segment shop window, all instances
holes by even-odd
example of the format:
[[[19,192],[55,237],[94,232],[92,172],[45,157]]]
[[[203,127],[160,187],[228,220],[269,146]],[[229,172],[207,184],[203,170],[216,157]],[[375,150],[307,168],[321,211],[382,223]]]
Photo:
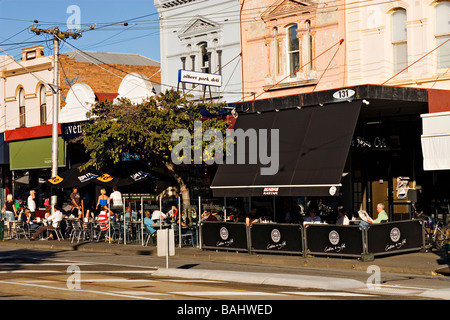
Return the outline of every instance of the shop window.
[[[435,8],[436,23],[435,30],[436,45],[438,46],[442,44],[450,38],[450,1],[444,1],[438,3]],[[450,42],[440,47],[437,51],[437,68],[445,68],[450,67]]]
[[[299,50],[299,40],[297,36],[297,29],[298,27],[296,23],[295,25],[289,26],[287,31],[287,49],[289,72],[291,78],[296,78],[297,74],[295,71],[299,69],[299,57],[300,59]]]
[[[44,85],[43,84],[40,88],[40,94],[39,92],[40,102],[40,124],[42,125],[46,125],[47,123],[47,118],[46,99],[46,90]]]
[[[406,24],[407,18],[407,13],[405,9],[398,9],[393,12],[392,17],[392,38],[393,54],[393,58],[394,72],[398,72],[402,70],[407,67],[408,60],[407,41],[407,28]]]
[[[26,118],[25,99],[25,93],[24,89],[20,89],[19,94],[19,127],[22,128],[26,126]]]

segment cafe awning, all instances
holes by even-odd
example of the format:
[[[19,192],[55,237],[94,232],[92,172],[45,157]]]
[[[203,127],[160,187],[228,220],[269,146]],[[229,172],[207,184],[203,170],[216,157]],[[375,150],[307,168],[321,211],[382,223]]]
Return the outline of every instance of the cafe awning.
[[[421,139],[423,158],[423,166],[425,171],[434,170],[450,170],[450,112],[437,112],[435,113],[421,114],[423,129],[423,134],[421,135]]]
[[[270,166],[262,164],[258,160],[256,164],[238,164],[224,163],[219,166],[211,186],[215,197],[237,197],[275,195],[280,196],[328,196],[336,193],[340,185],[342,174],[361,107],[361,101],[354,101],[315,106],[249,114],[240,114],[233,129],[241,129],[245,131],[255,129],[257,133],[261,129],[279,129],[279,136],[278,171],[271,175],[261,175],[261,169]],[[246,159],[249,159],[249,143],[245,147]],[[267,155],[274,149],[269,143]],[[272,161],[276,158],[272,154]]]

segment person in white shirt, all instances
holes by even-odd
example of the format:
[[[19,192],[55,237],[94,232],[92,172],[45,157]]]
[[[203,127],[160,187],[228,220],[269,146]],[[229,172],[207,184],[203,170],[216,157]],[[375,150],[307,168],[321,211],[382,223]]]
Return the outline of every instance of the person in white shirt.
[[[35,200],[35,190],[30,190],[30,194],[28,198],[27,199],[27,206],[31,213],[31,218],[34,219],[35,215],[36,208],[36,204],[34,198]]]
[[[49,224],[50,225],[40,227],[32,236],[30,239],[32,241],[36,239],[41,233],[47,230],[55,230],[59,227],[59,223],[62,221],[63,217],[62,213],[57,205],[55,205],[53,214],[50,215],[47,219],[47,224]]]
[[[349,221],[348,217],[347,217],[345,208],[342,207],[338,209],[338,218],[336,224],[337,225],[349,225],[350,222]]]
[[[119,211],[123,209],[122,195],[121,192],[118,191],[116,187],[113,187],[113,191],[110,196],[110,200],[112,200],[112,204],[111,205],[112,209],[114,212]]]

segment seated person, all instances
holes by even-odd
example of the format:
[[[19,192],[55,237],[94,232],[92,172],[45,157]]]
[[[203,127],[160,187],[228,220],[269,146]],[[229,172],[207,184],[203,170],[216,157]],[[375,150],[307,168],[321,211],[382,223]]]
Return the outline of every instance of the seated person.
[[[149,210],[145,210],[144,213],[144,218],[143,223],[146,227],[150,234],[153,234],[157,231],[152,227],[156,224],[155,223],[150,217],[151,215]]]
[[[213,216],[209,210],[205,210],[202,215],[202,221],[217,221],[217,219],[214,215]]]
[[[349,225],[350,223],[350,222],[346,214],[346,212],[345,208],[342,207],[338,209],[338,218],[336,224],[337,225]]]
[[[310,209],[309,212],[309,216],[305,217],[304,220],[304,224],[307,223],[322,223],[321,217],[316,215],[316,210],[314,209]]]
[[[167,217],[164,213],[159,210],[154,210],[156,211],[153,211],[151,218],[151,220],[156,221],[161,219],[163,220],[167,218]]]
[[[54,213],[51,214],[47,219],[47,223],[50,223],[50,225],[40,227],[40,228],[36,230],[36,231],[30,239],[32,241],[36,239],[41,233],[47,230],[56,230],[58,227],[60,222],[62,221],[63,217],[62,213],[57,205],[55,205],[54,208]]]

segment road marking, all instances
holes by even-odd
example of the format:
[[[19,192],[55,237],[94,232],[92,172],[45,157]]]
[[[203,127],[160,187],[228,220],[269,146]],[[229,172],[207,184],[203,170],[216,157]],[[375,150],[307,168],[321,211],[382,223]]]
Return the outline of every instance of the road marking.
[[[41,285],[29,283],[25,283],[6,281],[0,281],[0,283],[12,285],[16,285],[27,286],[42,288],[46,289],[50,289],[62,291],[77,292],[75,293],[81,292],[94,294],[99,295],[105,295],[118,297],[125,298],[141,299],[146,300],[157,300],[159,299],[136,296],[129,295],[123,294],[118,294],[111,292],[98,291],[92,290],[74,289],[70,289],[62,287],[57,287],[45,285]]]
[[[328,296],[357,297],[367,297],[372,296],[374,295],[366,294],[353,293],[343,292],[280,292],[283,294],[295,295],[310,296]]]
[[[281,296],[284,294],[278,293],[268,293],[264,292],[248,291],[182,291],[176,292],[169,292],[169,294],[183,295],[194,296],[235,296],[239,295],[252,296]]]
[[[146,296],[147,295],[170,295],[166,293],[153,292],[143,291],[113,291],[114,293],[128,295],[138,295],[138,296],[142,295]]]
[[[224,283],[224,281],[216,280],[208,280],[194,279],[192,280],[188,279],[182,280],[184,279],[164,279],[163,281],[171,282],[184,283]]]

